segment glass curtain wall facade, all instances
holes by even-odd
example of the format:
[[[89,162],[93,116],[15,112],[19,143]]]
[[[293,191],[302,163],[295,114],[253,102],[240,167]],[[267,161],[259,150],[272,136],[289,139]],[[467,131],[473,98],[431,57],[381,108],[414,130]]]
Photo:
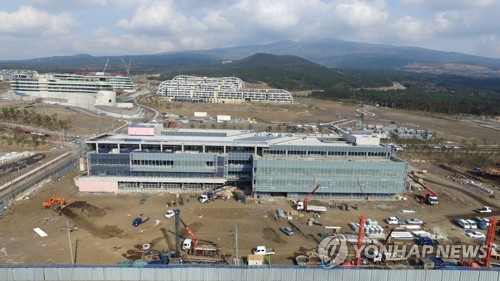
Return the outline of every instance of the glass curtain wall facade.
[[[321,186],[316,192],[315,197],[337,197],[341,198],[372,197],[390,197],[403,192],[405,187],[405,174],[407,167],[406,162],[376,162],[344,161],[309,159],[291,160],[281,159],[277,160],[262,159],[254,161],[253,176],[253,191],[256,196],[269,196],[276,193],[291,197],[304,197],[313,190],[314,181]]]

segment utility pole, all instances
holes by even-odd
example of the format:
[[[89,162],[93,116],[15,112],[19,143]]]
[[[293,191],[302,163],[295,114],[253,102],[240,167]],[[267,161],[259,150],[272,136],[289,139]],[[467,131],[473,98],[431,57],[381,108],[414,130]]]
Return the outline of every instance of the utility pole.
[[[71,237],[70,232],[69,222],[67,219],[67,229],[69,245],[70,255],[71,263],[73,266],[74,262],[74,261],[72,249]]]
[[[233,240],[234,245],[235,255],[234,265],[237,266],[241,265],[240,264],[239,258],[238,241],[238,228],[236,224],[235,230],[234,241]]]

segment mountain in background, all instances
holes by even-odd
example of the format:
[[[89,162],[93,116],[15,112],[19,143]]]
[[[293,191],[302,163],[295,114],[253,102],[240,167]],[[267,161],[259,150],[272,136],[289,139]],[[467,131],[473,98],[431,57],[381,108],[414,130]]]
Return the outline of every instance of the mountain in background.
[[[176,52],[146,55],[102,56],[98,57],[87,55],[61,56],[35,59],[10,61],[0,61],[0,68],[27,68],[42,71],[103,71],[108,59],[110,59],[105,71],[126,73],[127,66],[131,59],[131,73],[147,73],[181,69],[195,69],[215,66],[232,61],[241,60],[257,53],[272,54],[282,56],[288,55],[302,58],[327,67],[354,69],[387,69],[408,70],[420,72],[453,73],[488,75],[499,75],[500,65],[500,59],[496,59],[462,54],[454,52],[445,52],[413,47],[403,47],[353,42],[333,39],[320,41],[283,41],[260,45],[254,45],[194,51]],[[264,59],[261,63],[273,63]],[[245,65],[244,60],[238,64]]]

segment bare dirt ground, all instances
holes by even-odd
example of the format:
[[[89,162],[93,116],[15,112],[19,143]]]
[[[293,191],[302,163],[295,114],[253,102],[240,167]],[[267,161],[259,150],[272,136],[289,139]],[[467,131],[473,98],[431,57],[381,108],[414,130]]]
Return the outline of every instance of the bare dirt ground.
[[[174,220],[164,218],[166,204],[176,199],[174,194],[95,194],[79,193],[73,183],[74,173],[17,203],[0,221],[0,264],[70,263],[69,243],[66,224],[76,225],[79,229],[71,233],[72,249],[76,256],[76,262],[84,264],[113,264],[125,258],[138,259],[141,253],[136,249],[145,243],[150,243],[155,250],[170,249],[161,231],[163,227],[173,245]],[[411,196],[405,201],[357,201],[360,210],[342,211],[338,209],[330,209],[318,219],[323,225],[306,226],[306,221],[313,215],[307,214],[301,218],[294,216],[291,221],[277,219],[275,213],[277,207],[287,211],[294,210],[286,198],[273,198],[245,204],[231,200],[218,200],[204,205],[191,198],[190,203],[178,207],[184,220],[199,239],[217,243],[228,257],[233,255],[234,229],[238,227],[239,256],[246,256],[254,246],[261,245],[275,248],[277,254],[272,257],[272,263],[283,264],[292,264],[295,256],[316,248],[320,240],[319,234],[325,231],[324,226],[341,226],[343,232],[350,233],[348,222],[358,221],[361,215],[377,220],[383,225],[382,219],[399,214],[401,209],[416,209],[416,214],[405,214],[405,218],[416,217],[426,222],[425,229],[448,237],[446,244],[459,243],[474,244],[478,242],[465,236],[464,231],[451,222],[452,218],[476,216],[472,209],[485,205],[492,206],[496,211],[500,209],[499,201],[476,191],[471,191],[443,178],[447,171],[441,170],[437,173],[428,174],[428,180],[440,197],[441,203],[436,206],[422,205]],[[66,197],[68,204],[59,217],[57,210],[42,209],[41,202],[55,196]],[[133,219],[141,214],[151,217],[149,221],[137,227],[132,226]],[[293,224],[295,235],[287,236],[279,231],[279,227],[289,225]],[[47,233],[48,237],[42,238],[33,231],[37,226]],[[188,239],[188,234],[183,229],[181,236]],[[422,163],[420,168],[431,168]],[[183,193],[184,202],[189,195]],[[498,217],[500,211],[491,214]],[[356,202],[348,201],[351,206]],[[339,204],[343,201],[334,201]]]
[[[183,115],[187,117],[193,116],[195,112],[201,111],[206,112],[211,116],[222,115],[229,115],[234,119],[245,120],[249,118],[255,119],[259,122],[274,124],[296,122],[300,123],[309,122],[328,122],[349,117],[354,118],[356,115],[355,109],[359,107],[340,103],[329,102],[313,99],[295,98],[295,104],[252,104],[248,103],[236,104],[191,103],[168,102],[167,100],[160,100],[157,105],[151,104],[147,104],[162,112],[166,112],[178,115]]]

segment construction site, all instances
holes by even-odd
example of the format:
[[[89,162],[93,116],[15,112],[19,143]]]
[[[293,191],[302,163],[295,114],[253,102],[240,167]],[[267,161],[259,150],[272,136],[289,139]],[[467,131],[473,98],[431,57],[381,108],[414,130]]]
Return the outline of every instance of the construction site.
[[[204,187],[194,181],[188,186],[178,186],[176,182],[167,182],[165,186],[146,185],[143,179],[132,185],[133,174],[128,174],[127,184],[117,181],[115,191],[107,182],[101,182],[84,191],[78,186],[80,177],[90,175],[74,167],[62,177],[15,194],[10,173],[18,176],[31,169],[44,171],[45,165],[69,153],[69,149],[45,151],[46,161],[36,154],[29,161],[8,163],[0,180],[5,187],[1,194],[7,194],[3,214],[0,220],[0,263],[13,268],[43,264],[56,267],[60,265],[87,266],[119,266],[135,268],[155,267],[188,268],[195,266],[262,268],[285,266],[292,268],[343,268],[416,270],[482,268],[496,269],[498,261],[496,220],[500,214],[498,178],[486,177],[422,158],[417,154],[366,150],[362,156],[396,157],[405,173],[397,175],[405,185],[395,185],[398,191],[378,198],[363,181],[371,176],[367,170],[389,161],[367,161],[372,167],[354,167],[350,181],[341,182],[355,186],[356,196],[326,196],[340,191],[328,190],[335,181],[327,171],[341,171],[336,168],[319,170],[326,161],[312,161],[320,164],[302,172],[295,178],[287,174],[293,184],[300,185],[301,192],[266,191],[265,185],[252,187],[239,181],[219,185],[217,158],[205,159],[207,152],[221,157],[232,148],[229,144],[220,144],[220,151],[213,145],[200,147],[181,145],[179,153],[173,153],[162,143],[160,148],[166,156],[154,156],[153,151],[143,152],[144,157],[132,146],[116,141],[117,147],[105,147],[97,134],[87,140],[91,153],[105,155],[88,164],[109,165],[102,158],[116,159],[132,153],[140,158],[129,158],[131,166],[136,165],[135,172],[144,173],[144,165],[170,165],[179,159],[164,159],[183,153],[192,164],[196,156],[209,168],[203,170],[196,166],[185,166],[183,172],[192,169],[209,175]],[[469,245],[485,248],[485,255],[462,254],[449,258],[436,255],[439,247]],[[374,245],[386,250],[398,246],[422,250],[429,246],[435,247],[424,256],[418,255],[355,251]],[[313,139],[286,140],[300,142],[307,156],[301,156],[296,165],[301,165],[316,153],[306,149]],[[334,241],[347,245],[347,251],[333,253],[323,247],[324,241]],[[257,161],[268,160],[266,147],[246,152],[255,154]],[[275,180],[283,167],[265,174],[268,181]],[[358,153],[363,145],[350,145],[345,149],[350,153]],[[230,171],[236,172],[248,163],[235,162]],[[155,143],[142,141],[141,149],[152,149]],[[365,160],[341,159],[346,162],[363,164]],[[94,178],[104,179],[107,175],[97,173]],[[129,137],[121,137],[129,144],[134,141]],[[182,130],[171,130],[173,134],[182,134]],[[248,159],[228,158],[235,161],[248,161]],[[325,158],[333,151],[325,150]],[[221,178],[229,175],[221,170]],[[118,170],[103,167],[102,171]],[[260,191],[260,197],[251,191]],[[382,185],[377,188],[394,188]],[[357,175],[356,168],[363,172]],[[79,160],[75,153],[74,161]]]
[[[235,187],[224,187],[203,204],[201,194],[170,194],[166,193],[144,194],[131,193],[125,194],[80,193],[74,185],[73,178],[76,174],[69,174],[54,184],[44,187],[32,194],[19,198],[1,220],[2,229],[0,261],[4,264],[106,264],[161,263],[163,254],[169,257],[163,263],[182,264],[234,264],[321,265],[318,247],[323,238],[340,234],[345,235],[349,243],[391,243],[414,244],[420,236],[429,237],[443,245],[481,245],[485,240],[467,236],[465,230],[454,221],[458,218],[469,219],[477,217],[490,218],[490,230],[495,224],[494,218],[500,213],[496,196],[445,179],[450,172],[437,168],[425,174],[425,184],[399,200],[361,200],[353,201],[315,200],[311,181],[311,192],[307,198],[292,200],[281,197],[273,197],[262,199],[234,196]],[[374,264],[385,267],[393,267],[395,262],[383,261],[374,263],[349,251],[346,262],[356,264],[363,260],[363,266]],[[417,218],[423,223],[416,226],[408,221],[399,222],[396,226],[386,222],[391,217]],[[397,262],[399,266],[420,267],[416,260],[405,259]],[[251,254],[259,246],[266,246],[266,255]],[[493,211],[488,213],[478,213],[475,209],[489,205]],[[294,232],[291,236],[279,230],[283,227],[288,227]],[[480,266],[485,265],[483,259],[471,260]],[[490,232],[484,231],[486,242],[490,241]],[[134,226],[134,220],[142,217],[147,217]],[[365,231],[364,237],[358,239],[358,233]],[[433,189],[425,189],[426,184],[432,185]],[[304,210],[296,211],[301,204]],[[321,206],[317,212],[310,210]],[[33,229],[41,230],[43,235]]]

